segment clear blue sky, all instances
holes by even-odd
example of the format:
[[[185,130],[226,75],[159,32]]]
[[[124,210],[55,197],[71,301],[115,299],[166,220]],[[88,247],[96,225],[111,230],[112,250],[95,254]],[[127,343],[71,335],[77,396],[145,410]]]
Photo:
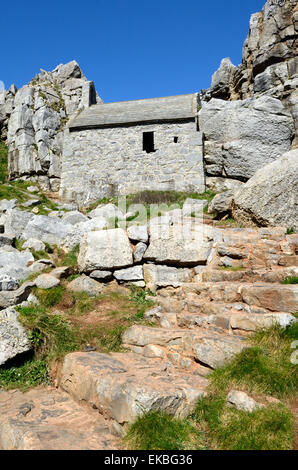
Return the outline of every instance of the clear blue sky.
[[[19,88],[28,82],[40,69],[53,70],[56,65],[76,59],[89,80],[93,80],[100,96],[105,102],[191,93],[209,87],[212,73],[217,69],[223,57],[230,57],[235,66],[241,62],[242,45],[247,35],[250,15],[262,9],[265,0],[101,0],[52,0],[48,2],[33,0],[16,0],[12,2],[2,1],[0,11],[1,53],[0,78],[8,88],[12,82]]]

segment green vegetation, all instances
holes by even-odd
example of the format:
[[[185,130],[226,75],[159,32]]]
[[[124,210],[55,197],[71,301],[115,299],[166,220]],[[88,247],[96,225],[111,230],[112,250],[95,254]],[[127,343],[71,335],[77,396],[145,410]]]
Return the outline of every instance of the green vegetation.
[[[6,145],[1,141],[0,142],[0,184],[2,184],[7,180],[8,176],[8,149]]]
[[[295,232],[294,228],[287,228],[286,233],[288,235],[294,234]]]
[[[147,219],[161,215],[162,215],[168,211],[177,208],[181,208],[187,198],[202,200],[204,199],[210,202],[216,194],[208,190],[204,193],[193,193],[170,191],[151,191],[147,190],[126,196],[126,208],[127,212],[136,209],[141,211],[134,216],[129,217],[128,221],[142,223]],[[118,205],[119,197],[104,198],[99,200],[92,204],[87,208],[87,212],[89,212],[97,207],[98,205],[112,203]],[[136,206],[140,205],[144,207],[146,211],[142,211]],[[122,222],[117,221],[118,225],[120,226]]]
[[[2,366],[0,369],[0,388],[2,387],[6,389],[14,389],[19,388],[23,390],[49,382],[48,381],[48,366],[46,361],[42,360],[34,359],[36,360],[29,359],[21,365],[13,364],[15,365]]]
[[[53,257],[55,265],[60,267],[64,266],[68,266],[72,269],[73,273],[71,274],[76,274],[77,268],[77,260],[79,252],[80,246],[81,245],[77,244],[69,251],[65,251],[59,247],[55,246],[52,251],[53,251]]]
[[[282,281],[282,284],[298,284],[298,277],[294,276],[289,276],[291,277],[288,277]]]
[[[206,444],[213,449],[222,450],[289,450],[293,449],[294,439],[294,420],[290,411],[283,405],[269,405],[265,408],[259,409],[251,413],[238,410],[228,406],[223,397],[210,396],[201,400],[198,404],[192,418],[198,425],[202,429],[206,431]]]
[[[220,270],[231,271],[238,272],[236,271],[241,271],[245,270],[245,267],[241,266],[220,266],[219,268]]]
[[[166,416],[162,413],[158,412],[144,414],[130,428],[124,441],[128,447],[143,450],[164,449],[189,450],[206,448],[220,450],[291,450],[294,446],[294,418],[287,406],[297,395],[298,382],[297,377],[297,365],[292,364],[290,359],[293,351],[291,347],[293,340],[298,338],[298,324],[296,323],[284,329],[277,325],[265,330],[261,330],[255,333],[251,338],[252,347],[245,350],[236,356],[231,363],[212,372],[208,377],[210,383],[207,396],[199,401],[193,413],[182,421]],[[242,390],[256,397],[257,401],[266,402],[266,406],[251,413],[241,411],[227,405],[226,396],[231,389]],[[285,402],[271,404],[266,401],[266,396],[277,397]]]
[[[250,338],[253,347],[247,349],[238,354],[230,364],[216,370],[209,376],[211,383],[211,389],[213,393],[218,393],[227,391],[232,388],[241,389],[250,393],[264,394],[273,396],[279,398],[284,398],[294,396],[298,389],[297,370],[297,366],[291,363],[290,359],[293,351],[291,347],[293,340],[298,338],[298,330],[296,323],[285,329],[275,325],[268,329],[259,331]]]
[[[131,426],[124,440],[129,449],[140,450],[192,450],[204,448],[201,434],[195,425],[188,420],[176,419],[163,412],[152,411],[139,417],[137,421]]]
[[[60,360],[71,351],[85,350],[86,345],[90,345],[100,352],[123,351],[122,336],[125,330],[133,324],[142,322],[145,310],[153,305],[152,300],[146,300],[146,295],[154,295],[148,290],[144,290],[132,285],[131,289],[123,288],[113,292],[109,291],[96,297],[91,297],[85,292],[71,292],[64,283],[51,289],[42,289],[34,288],[32,292],[39,299],[39,305],[34,304],[24,307],[18,307],[19,319],[28,331],[28,336],[32,343],[34,351],[33,357],[21,364],[11,364],[5,368],[0,368],[0,387],[9,388],[29,388],[49,381],[48,372],[53,361]],[[35,278],[40,273],[34,273]]]

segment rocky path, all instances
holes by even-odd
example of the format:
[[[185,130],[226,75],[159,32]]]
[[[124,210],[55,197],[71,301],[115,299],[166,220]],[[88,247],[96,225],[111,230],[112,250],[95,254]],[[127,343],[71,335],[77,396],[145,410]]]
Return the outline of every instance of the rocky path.
[[[196,266],[192,282],[171,282],[166,286],[156,286],[155,307],[145,313],[145,317],[156,322],[154,327],[139,325],[132,326],[123,334],[123,342],[129,351],[121,353],[103,354],[96,352],[75,352],[67,355],[56,379],[56,388],[40,388],[24,393],[17,391],[0,391],[0,444],[3,449],[115,449],[121,447],[121,438],[129,425],[143,412],[153,410],[163,410],[177,417],[184,417],[192,410],[198,399],[204,395],[208,382],[208,375],[211,370],[224,364],[249,345],[249,335],[258,328],[270,326],[275,323],[285,326],[296,320],[293,315],[298,309],[298,286],[280,283],[287,276],[297,276],[297,262],[298,242],[297,235],[285,235],[285,229],[268,229],[242,230],[240,239],[238,229],[215,229],[222,232],[214,243],[206,264]]]

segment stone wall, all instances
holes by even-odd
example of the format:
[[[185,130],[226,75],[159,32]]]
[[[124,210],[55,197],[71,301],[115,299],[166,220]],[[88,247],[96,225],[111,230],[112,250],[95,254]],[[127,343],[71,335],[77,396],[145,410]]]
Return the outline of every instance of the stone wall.
[[[106,196],[134,193],[143,190],[167,190],[204,192],[205,188],[202,148],[202,134],[197,131],[197,123],[193,122],[151,124],[75,131],[70,132],[68,128],[64,132],[61,187],[60,194],[64,201],[75,201],[82,205],[86,205],[91,202]],[[143,132],[154,132],[154,141],[155,151],[151,153],[143,152]],[[178,142],[174,144],[174,137],[178,137]]]

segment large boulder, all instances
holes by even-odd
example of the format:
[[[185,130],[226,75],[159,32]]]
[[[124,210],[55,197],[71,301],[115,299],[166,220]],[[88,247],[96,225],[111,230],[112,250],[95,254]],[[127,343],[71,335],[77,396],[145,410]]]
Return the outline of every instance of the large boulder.
[[[98,269],[101,270],[118,269],[130,266],[133,264],[133,258],[132,249],[127,235],[123,229],[113,229],[109,230],[103,230],[95,232],[89,232],[83,237],[78,258],[78,264],[81,272],[90,272]]]
[[[265,226],[274,225],[284,226],[298,230],[298,221],[297,217],[298,209],[298,150],[292,150],[273,162],[260,169],[234,196],[233,215],[237,220]]]
[[[18,320],[18,314],[14,308],[11,307],[4,310],[0,311],[0,366],[4,364],[9,360],[15,357],[20,354],[28,351],[32,349],[32,345],[30,341],[27,336],[26,330]]]
[[[209,255],[212,247],[212,235],[207,227],[203,225],[192,226],[185,223],[186,224],[162,225],[151,226],[150,240],[150,244],[143,257],[145,261],[154,261],[158,263],[170,264],[180,266],[192,266],[200,264],[206,264]]]
[[[268,96],[257,98],[228,102],[223,100],[215,99],[203,104],[199,117],[200,127],[205,136],[205,162],[207,174],[214,176],[223,176],[240,179],[245,181],[254,175],[256,171],[268,163],[275,160],[291,148],[291,141],[294,131],[292,118],[290,114],[279,100]]]

